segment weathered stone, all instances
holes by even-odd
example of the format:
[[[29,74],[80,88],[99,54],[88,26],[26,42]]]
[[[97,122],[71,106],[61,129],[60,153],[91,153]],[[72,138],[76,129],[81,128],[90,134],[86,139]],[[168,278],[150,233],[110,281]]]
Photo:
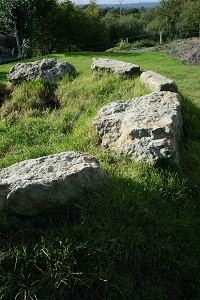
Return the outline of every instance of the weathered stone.
[[[5,214],[12,215],[34,216],[43,213],[45,213],[75,201],[78,198],[88,191],[100,190],[104,188],[106,181],[104,172],[96,159],[92,155],[76,152],[63,152],[65,153],[56,154],[35,159],[26,160],[15,164],[7,168],[0,170],[0,217],[4,216]]]
[[[165,91],[169,91],[178,93],[178,88],[175,82],[159,74],[152,71],[146,71],[148,72],[143,72],[140,76],[140,78],[141,82],[153,92]]]
[[[178,142],[180,138],[182,130],[182,125],[180,101],[181,99],[178,94],[169,92],[160,92],[156,93],[153,93],[126,101],[119,101],[113,102],[107,105],[100,110],[98,115],[93,121],[100,136],[102,143],[102,145],[105,149],[117,151],[123,153],[136,161],[143,161],[152,164],[162,160],[169,164],[173,164],[178,162]]]
[[[108,59],[106,58],[93,58],[93,62],[91,66],[91,69],[94,70],[105,69],[111,72],[119,74],[123,74],[132,75],[137,74],[140,72],[140,68],[138,65],[121,61]]]
[[[51,59],[44,59],[40,61],[31,62],[27,63],[19,63],[12,67],[8,75],[8,79],[12,82],[15,83],[19,83],[22,81],[36,80],[40,79],[50,81],[61,80],[64,75],[72,73],[75,69],[75,67],[67,62],[58,60],[57,60],[53,58]]]

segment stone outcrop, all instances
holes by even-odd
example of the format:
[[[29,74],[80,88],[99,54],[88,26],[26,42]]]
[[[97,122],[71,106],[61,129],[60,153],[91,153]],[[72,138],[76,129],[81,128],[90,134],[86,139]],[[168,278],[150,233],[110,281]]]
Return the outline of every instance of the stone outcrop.
[[[23,161],[15,164],[7,168],[0,170],[0,223],[7,216],[17,215],[30,216],[34,216],[51,211],[64,206],[75,201],[84,194],[96,190],[101,190],[105,187],[106,181],[105,174],[103,170],[96,159],[92,155],[76,152],[64,152],[62,153]]]
[[[101,139],[102,145],[104,149],[116,151],[123,153],[136,161],[141,161],[153,164],[160,161],[164,161],[167,164],[173,164],[178,162],[178,142],[181,135],[182,129],[181,109],[180,104],[181,98],[177,93],[167,92],[160,92],[156,93],[153,93],[126,101],[119,101],[113,102],[107,105],[100,110],[98,116],[93,120],[93,124],[95,125]]]
[[[140,75],[140,79],[143,84],[153,92],[165,91],[169,91],[178,93],[178,88],[175,82],[170,79],[166,78],[166,77],[152,71],[146,71],[148,72],[144,72]]]
[[[140,72],[140,68],[138,65],[121,61],[108,59],[106,58],[93,58],[93,62],[91,66],[91,70],[107,70],[110,72],[111,72],[124,75],[124,74],[133,76],[131,75],[139,74]]]
[[[27,63],[19,63],[12,67],[8,75],[8,79],[15,84],[25,80],[27,81],[32,80],[36,80],[40,79],[50,81],[61,80],[64,75],[69,74],[75,71],[75,67],[67,62],[58,60],[53,58],[49,59],[44,59],[40,61],[31,62]]]

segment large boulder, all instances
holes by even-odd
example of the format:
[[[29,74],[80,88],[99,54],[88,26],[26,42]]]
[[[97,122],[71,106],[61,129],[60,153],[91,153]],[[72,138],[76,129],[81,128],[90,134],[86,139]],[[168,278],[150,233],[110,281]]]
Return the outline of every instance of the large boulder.
[[[113,60],[105,58],[93,58],[93,61],[91,66],[91,70],[107,70],[114,73],[121,74],[132,75],[140,73],[140,68],[139,66],[135,64],[129,63],[123,61]]]
[[[12,67],[8,75],[8,79],[15,84],[25,80],[27,81],[32,80],[36,80],[40,79],[49,81],[53,81],[62,79],[64,75],[69,74],[71,74],[74,70],[75,72],[75,67],[67,62],[58,60],[54,58],[50,58],[52,59],[44,59],[40,61],[31,62],[27,63],[19,63]]]
[[[93,121],[99,134],[103,148],[116,151],[123,153],[136,161],[141,161],[153,164],[160,161],[166,162],[168,164],[173,164],[178,162],[178,142],[181,136],[182,128],[181,108],[180,104],[181,98],[177,93],[165,92],[159,92],[157,93],[153,93],[126,101],[119,101],[113,102],[107,105],[100,110],[98,115]]]
[[[152,71],[146,71],[148,72],[143,72],[140,76],[140,81],[148,88],[153,92],[165,91],[169,91],[178,93],[178,88],[176,84],[173,80],[169,79],[162,75]]]
[[[103,189],[106,183],[105,174],[103,170],[96,159],[92,155],[76,152],[64,152],[62,153],[23,161],[15,164],[7,168],[0,170],[0,215],[1,219],[7,215],[13,215],[34,216],[54,210],[75,201],[85,193]]]

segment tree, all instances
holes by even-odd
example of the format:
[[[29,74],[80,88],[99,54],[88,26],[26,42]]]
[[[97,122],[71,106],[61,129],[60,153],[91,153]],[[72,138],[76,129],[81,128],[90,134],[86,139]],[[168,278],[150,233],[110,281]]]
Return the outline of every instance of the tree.
[[[29,34],[32,32],[32,26],[33,18],[34,14],[32,5],[32,0],[0,0],[0,16],[1,28],[3,28],[5,32],[10,32],[14,30],[15,24],[16,23],[19,34],[21,40],[23,39],[24,35]]]
[[[165,32],[168,27],[168,36],[172,38],[172,37],[176,37],[192,36],[197,34],[199,30],[200,14],[200,0],[161,0],[160,4],[159,14],[160,20],[165,20]]]
[[[90,2],[86,9],[84,11],[85,22],[86,30],[84,35],[85,43],[85,47],[86,45],[88,50],[92,49],[94,50],[99,49],[103,49],[106,45],[108,41],[108,34],[106,30],[105,24],[102,19],[100,14],[100,10],[94,0],[90,0]]]
[[[180,15],[180,21],[182,30],[189,35],[192,36],[196,35],[196,36],[200,34],[200,0],[195,0],[191,1],[186,1],[183,6],[182,9],[182,11]]]
[[[120,18],[114,16],[109,13],[105,16],[104,20],[106,24],[107,30],[109,32],[110,40],[115,42],[119,40],[121,38],[125,39],[126,38],[132,38],[132,40],[134,40],[138,39],[138,37],[143,35],[144,33],[144,27],[142,22],[141,21],[141,17],[140,13],[130,14],[126,15],[122,15]]]
[[[168,22],[167,17],[163,15],[161,10],[159,6],[157,7],[151,8],[143,10],[141,14],[142,22],[144,24],[146,33],[148,38],[155,40],[156,38],[157,42],[160,38],[160,42],[162,45],[163,38],[165,38],[170,30]]]
[[[172,37],[175,36],[177,28],[176,24],[178,23],[182,9],[183,5],[186,0],[162,0],[160,1],[159,16],[160,20],[165,20],[164,24],[166,25],[165,30],[166,32],[168,29],[168,35]]]
[[[17,42],[18,46],[18,52],[20,53],[20,46],[22,43],[23,39],[27,38],[29,39],[35,34],[36,30],[34,14],[34,9],[32,5],[32,0],[0,0],[0,12],[1,30],[3,30],[5,34],[11,33],[15,35],[16,37]]]
[[[140,13],[139,9],[135,8],[129,8],[124,10],[124,15],[135,14],[136,14]]]
[[[75,49],[78,50],[83,40],[82,41],[84,34],[85,31],[84,26],[84,14],[81,8],[77,6],[76,6],[70,1],[65,1],[63,2],[58,4],[58,11],[56,25],[57,23],[56,31],[56,35],[57,51],[61,52],[62,51],[70,51]]]
[[[55,47],[56,39],[57,17],[58,9],[56,0],[32,0],[33,5],[35,12],[35,18],[37,21],[38,26],[38,30],[35,36],[36,37],[37,45],[39,52],[43,55],[53,52]]]

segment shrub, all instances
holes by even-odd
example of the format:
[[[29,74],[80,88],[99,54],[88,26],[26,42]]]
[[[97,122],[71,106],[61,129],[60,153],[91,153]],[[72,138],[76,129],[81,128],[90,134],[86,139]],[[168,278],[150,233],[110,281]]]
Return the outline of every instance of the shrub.
[[[106,50],[106,52],[110,52],[125,51],[130,51],[134,49],[134,48],[145,47],[154,47],[156,44],[157,43],[151,40],[145,40],[137,41],[133,43],[129,43],[125,40],[124,39],[120,39],[120,40],[116,45],[116,47],[109,49]]]
[[[155,41],[151,40],[140,40],[142,41],[137,41],[132,44],[133,49],[134,48],[145,47],[154,47],[157,43]]]

